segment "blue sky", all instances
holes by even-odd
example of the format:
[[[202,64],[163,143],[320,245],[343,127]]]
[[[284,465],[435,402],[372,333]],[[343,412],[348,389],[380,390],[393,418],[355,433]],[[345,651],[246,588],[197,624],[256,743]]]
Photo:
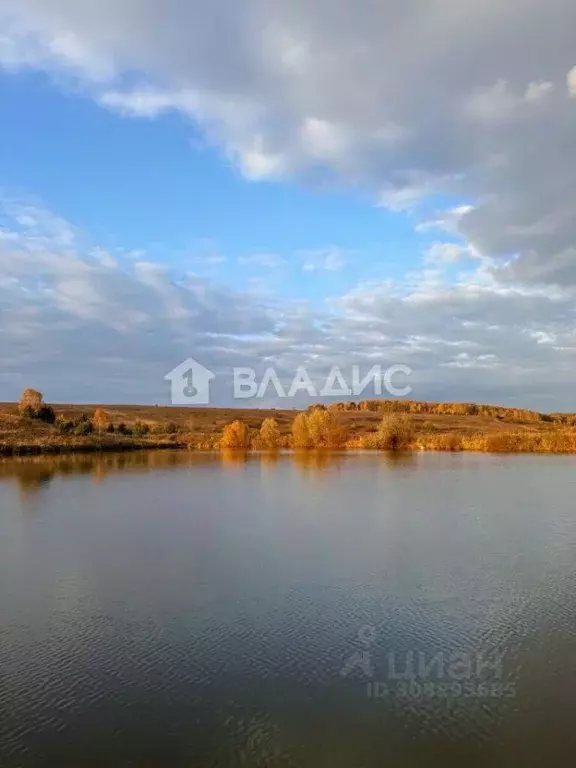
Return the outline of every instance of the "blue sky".
[[[278,293],[317,302],[352,287],[361,279],[397,278],[420,264],[422,252],[434,238],[416,232],[409,213],[391,212],[377,205],[363,189],[350,189],[336,181],[319,185],[247,180],[217,147],[211,146],[194,125],[173,113],[150,119],[130,119],[101,107],[70,88],[61,89],[45,74],[22,72],[2,75],[2,145],[3,187],[36,197],[43,205],[81,228],[103,247],[142,251],[177,270],[191,269],[231,286],[249,288],[257,277],[273,282]],[[262,267],[271,254],[286,261],[285,268]],[[322,267],[331,252],[328,269]]]
[[[505,14],[496,0],[471,5],[464,18],[455,0],[403,9],[391,2],[325,5],[281,0],[273,7],[253,0],[222,13],[221,2],[143,0],[137,7],[129,1],[0,0],[0,329],[5,343],[0,398],[14,399],[23,385],[40,386],[51,400],[166,402],[169,394],[162,375],[185,356],[198,356],[220,376],[219,402],[231,400],[225,382],[234,364],[279,366],[285,378],[302,364],[321,377],[335,364],[401,364],[414,369],[414,398],[447,400],[486,400],[551,409],[572,408],[572,373],[576,342],[576,227],[572,138],[576,122],[576,70],[567,9],[557,2],[545,12],[537,0],[511,0]],[[538,60],[516,43],[528,40],[539,50]]]

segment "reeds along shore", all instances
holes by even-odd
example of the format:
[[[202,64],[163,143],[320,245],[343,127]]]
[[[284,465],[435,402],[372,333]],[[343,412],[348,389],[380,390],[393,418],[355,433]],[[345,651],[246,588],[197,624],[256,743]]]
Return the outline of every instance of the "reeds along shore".
[[[293,449],[406,451],[411,450],[555,453],[576,453],[576,416],[572,414],[546,414],[525,410],[473,404],[380,400],[312,406],[304,412],[245,409],[201,409],[136,406],[93,407],[89,410],[76,406],[54,407],[46,404],[41,393],[35,390],[25,390],[19,404],[0,405],[0,454],[7,455],[168,448],[233,451]]]

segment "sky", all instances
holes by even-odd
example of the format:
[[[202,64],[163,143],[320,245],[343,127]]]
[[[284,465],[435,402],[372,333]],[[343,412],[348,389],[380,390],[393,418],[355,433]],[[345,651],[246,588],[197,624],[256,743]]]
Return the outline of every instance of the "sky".
[[[334,365],[348,378],[352,366],[407,366],[412,399],[487,402],[552,411],[575,410],[576,326],[576,6],[572,0],[405,0],[275,0],[0,0],[0,400],[15,400],[25,385],[41,389],[49,402],[120,403],[170,403],[167,373],[191,356],[215,373],[211,403],[233,405],[232,371],[235,366],[255,368],[257,380],[270,365],[287,386],[302,366],[319,388]],[[265,403],[294,408],[306,400],[282,401],[270,389]]]

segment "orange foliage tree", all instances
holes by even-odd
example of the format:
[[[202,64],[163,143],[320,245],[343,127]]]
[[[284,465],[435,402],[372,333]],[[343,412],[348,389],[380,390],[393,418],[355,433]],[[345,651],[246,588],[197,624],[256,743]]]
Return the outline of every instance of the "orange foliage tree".
[[[55,414],[53,408],[44,402],[42,393],[32,388],[26,388],[22,394],[18,406],[18,411],[20,415],[28,418],[37,419],[52,424],[55,422]]]
[[[304,413],[299,413],[295,418],[292,424],[292,443],[294,448],[308,448],[312,447],[312,444],[310,432],[308,424],[308,416]]]
[[[105,410],[98,408],[94,413],[92,420],[92,422],[96,430],[100,432],[105,431],[108,427],[110,423],[110,419],[109,415]]]
[[[261,449],[268,450],[278,449],[281,437],[276,419],[270,417],[265,419],[262,423],[258,438],[258,444]]]
[[[307,414],[303,413],[299,414],[294,421],[292,427],[293,447],[298,448],[341,448],[346,444],[347,432],[342,422],[338,411],[315,408]]]
[[[249,432],[246,424],[240,421],[235,421],[224,427],[220,445],[223,450],[246,450],[249,446]]]

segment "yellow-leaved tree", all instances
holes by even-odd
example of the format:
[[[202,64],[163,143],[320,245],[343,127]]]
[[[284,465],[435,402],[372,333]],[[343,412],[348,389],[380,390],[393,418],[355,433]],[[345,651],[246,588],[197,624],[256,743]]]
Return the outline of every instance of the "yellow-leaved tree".
[[[52,407],[46,404],[40,391],[30,388],[26,388],[22,394],[18,406],[18,411],[21,416],[28,418],[40,420],[53,425],[55,421],[55,413]]]
[[[308,427],[312,443],[314,447],[335,449],[343,447],[346,442],[347,434],[340,415],[336,410],[321,410],[317,409],[312,411],[308,416]]]
[[[226,450],[246,450],[249,446],[249,434],[247,426],[242,422],[237,420],[225,426],[223,432],[220,442],[221,449]]]
[[[292,425],[292,438],[294,448],[322,448],[335,449],[345,447],[347,432],[344,426],[339,411],[317,408],[312,408],[308,414],[302,413],[297,416]]]
[[[274,418],[268,417],[262,423],[258,437],[258,446],[264,450],[272,450],[277,449],[280,445],[280,441],[281,437],[277,422]]]
[[[99,432],[106,431],[110,423],[110,419],[109,415],[104,409],[98,408],[94,413],[92,420],[95,429]]]
[[[41,392],[32,388],[26,388],[22,393],[18,406],[19,413],[37,412],[43,407],[44,403],[43,396]]]
[[[294,420],[292,424],[292,444],[294,448],[308,448],[312,447],[312,444],[307,415],[304,413],[299,413]]]
[[[396,451],[408,449],[414,437],[414,430],[412,421],[408,414],[394,413],[389,415],[384,416],[376,434],[376,447],[385,450]]]

